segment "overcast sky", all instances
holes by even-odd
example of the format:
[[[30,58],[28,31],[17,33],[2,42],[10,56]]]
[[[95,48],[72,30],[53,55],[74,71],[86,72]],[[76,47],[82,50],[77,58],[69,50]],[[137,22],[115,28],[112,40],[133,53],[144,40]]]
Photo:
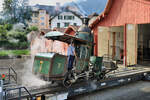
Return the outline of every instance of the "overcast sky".
[[[55,2],[60,2],[60,4],[63,4],[67,2],[75,1],[77,0],[28,0],[30,1],[30,5],[40,4],[51,5],[55,5],[57,3]]]
[[[57,3],[55,2],[60,2],[61,5],[67,2],[76,1],[84,1],[82,0],[29,0],[29,4],[32,5],[38,4],[49,5],[55,5]],[[2,6],[3,0],[0,0],[0,12],[2,10]],[[87,0],[85,0],[85,1],[86,1]]]

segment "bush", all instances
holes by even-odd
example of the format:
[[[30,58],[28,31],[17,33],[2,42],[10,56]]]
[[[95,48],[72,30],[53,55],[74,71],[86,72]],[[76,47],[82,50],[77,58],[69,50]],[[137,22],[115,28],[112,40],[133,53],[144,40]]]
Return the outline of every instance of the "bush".
[[[11,30],[13,31],[9,31],[7,35],[7,38],[8,36],[10,41],[13,40],[18,40],[19,42],[23,42],[27,41],[26,33],[23,31],[17,31]]]
[[[38,31],[38,27],[34,26],[32,26],[28,28],[29,32],[34,31]]]
[[[18,42],[20,43],[6,41],[0,41],[0,47],[2,47],[6,49],[27,49],[28,48],[30,44],[27,42]]]
[[[25,42],[13,43],[12,42],[8,44],[6,48],[7,49],[27,49],[29,47],[29,43],[27,42]]]
[[[10,31],[12,29],[13,25],[11,24],[5,24],[4,27],[7,31]]]

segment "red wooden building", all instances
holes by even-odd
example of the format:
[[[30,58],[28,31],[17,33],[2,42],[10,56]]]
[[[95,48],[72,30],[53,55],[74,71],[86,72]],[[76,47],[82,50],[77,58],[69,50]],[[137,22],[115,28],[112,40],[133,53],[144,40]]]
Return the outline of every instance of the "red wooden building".
[[[106,7],[103,13],[99,15],[96,19],[90,26],[95,36],[95,39],[94,39],[96,43],[95,50],[96,55],[101,56],[105,54],[111,55],[113,59],[122,60],[123,60],[125,65],[133,65],[138,64],[149,63],[150,57],[150,7],[150,0],[108,0]]]

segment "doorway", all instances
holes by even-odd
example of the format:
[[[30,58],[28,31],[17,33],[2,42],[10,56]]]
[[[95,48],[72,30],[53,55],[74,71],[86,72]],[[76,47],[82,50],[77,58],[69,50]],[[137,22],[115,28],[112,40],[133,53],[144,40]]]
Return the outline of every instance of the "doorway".
[[[138,64],[146,65],[150,65],[150,24],[139,24],[138,27]]]

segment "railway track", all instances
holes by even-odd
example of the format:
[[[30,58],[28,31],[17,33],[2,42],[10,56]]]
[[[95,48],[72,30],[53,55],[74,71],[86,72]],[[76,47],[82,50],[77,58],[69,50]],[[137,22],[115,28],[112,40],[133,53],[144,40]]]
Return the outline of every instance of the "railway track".
[[[80,84],[76,83],[77,84],[74,84],[69,88],[68,89],[62,86],[55,85],[47,84],[46,86],[40,87],[28,87],[28,90],[32,96],[36,96],[40,95],[51,94],[51,96],[55,96],[59,94],[66,93],[68,94],[68,98],[71,97],[85,93],[87,93],[109,87],[122,85],[125,84],[132,82],[138,81],[143,79],[143,78],[146,73],[148,74],[150,73],[150,69],[148,68],[137,68],[139,69],[131,70],[121,71],[110,73],[109,73],[105,79],[98,81],[93,80],[92,83],[90,80],[90,82],[88,81],[80,82]],[[7,99],[8,100],[17,100],[19,96],[19,91],[11,92],[12,91],[8,92],[7,93],[6,95]],[[25,91],[21,91],[21,98],[26,98],[31,96]],[[6,91],[9,91],[11,89],[7,88]]]

